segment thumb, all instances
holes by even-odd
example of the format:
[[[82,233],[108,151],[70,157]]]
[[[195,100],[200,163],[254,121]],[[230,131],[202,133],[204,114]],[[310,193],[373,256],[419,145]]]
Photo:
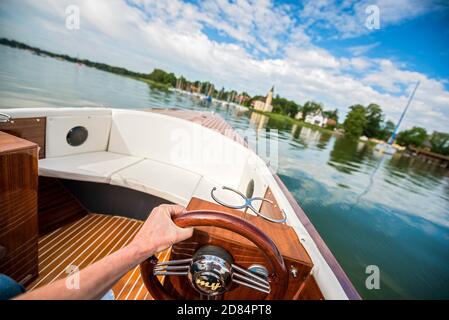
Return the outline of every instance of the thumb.
[[[177,227],[177,235],[178,241],[182,241],[187,239],[191,237],[193,233],[193,228],[183,228]]]

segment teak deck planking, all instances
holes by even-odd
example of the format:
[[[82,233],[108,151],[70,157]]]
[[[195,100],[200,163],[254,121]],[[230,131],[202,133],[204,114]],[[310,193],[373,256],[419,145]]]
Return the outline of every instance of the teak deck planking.
[[[39,277],[28,286],[29,290],[48,284],[60,279],[64,279],[68,276],[72,266],[77,266],[80,270],[88,266],[127,245],[133,238],[142,225],[142,221],[122,217],[96,214],[89,214],[76,221],[49,233],[39,239]],[[140,275],[139,266],[136,266],[122,277],[112,288],[115,298],[119,300],[133,300],[152,299],[144,285]],[[160,260],[168,259],[169,249],[157,254]]]

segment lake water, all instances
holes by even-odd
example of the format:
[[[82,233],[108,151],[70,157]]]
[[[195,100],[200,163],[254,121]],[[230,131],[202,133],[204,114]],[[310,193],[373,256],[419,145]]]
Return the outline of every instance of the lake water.
[[[449,170],[401,155],[381,156],[368,145],[307,128],[278,123],[256,114],[239,113],[231,109],[206,104],[198,100],[171,92],[160,91],[138,81],[55,59],[37,56],[25,51],[0,46],[0,108],[17,107],[53,107],[103,106],[138,109],[157,107],[173,107],[205,111],[215,111],[228,121],[235,129],[252,131],[255,138],[257,128],[262,128],[261,134],[276,130],[279,138],[279,149],[278,174],[298,201],[361,294],[365,298],[449,298]],[[365,289],[366,270],[367,265],[377,265],[380,270],[380,290]]]

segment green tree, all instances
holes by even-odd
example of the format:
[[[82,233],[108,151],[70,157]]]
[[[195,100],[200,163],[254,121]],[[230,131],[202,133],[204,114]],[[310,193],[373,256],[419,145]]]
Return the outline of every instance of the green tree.
[[[369,138],[374,138],[372,137],[380,138],[381,133],[382,135],[381,128],[381,124],[382,124],[384,120],[384,116],[382,110],[380,106],[376,104],[369,104],[366,108],[366,115],[367,123],[365,128],[363,132],[363,134]]]
[[[323,107],[321,104],[311,101],[307,101],[303,106],[300,111],[302,112],[302,120],[305,120],[306,116],[309,114],[315,113],[319,111],[323,111]]]
[[[178,81],[177,82],[180,87],[180,89],[185,89],[187,84],[188,84],[188,83],[187,79],[183,76],[181,75],[178,79]]]
[[[367,125],[368,121],[366,117],[366,110],[364,106],[360,105],[354,105],[350,107],[350,111],[347,115],[343,125],[344,125],[345,134],[351,138],[356,138],[360,137],[363,133]]]
[[[175,88],[177,79],[174,73],[166,73],[165,77],[164,75],[164,79],[163,83],[168,84],[170,84],[173,88],[174,86]]]
[[[383,140],[386,141],[390,138],[395,128],[395,124],[390,120],[386,121],[381,129],[379,135],[378,133],[378,138]]]
[[[240,94],[240,96],[244,97],[243,98],[241,104],[244,106],[249,107],[250,105],[250,99],[251,99],[250,95],[246,92],[245,91]]]
[[[336,110],[331,111],[333,110],[328,110],[323,112],[323,114],[329,119],[330,119],[334,120],[337,124],[339,119],[338,113],[338,109],[334,109]]]
[[[273,108],[273,112],[287,115],[291,117],[294,117],[298,111],[299,107],[295,102],[284,98],[279,97],[277,94],[276,98],[274,98],[272,102]]]
[[[437,153],[445,155],[449,155],[449,134],[447,133],[440,132],[434,131],[429,139],[432,146],[431,151]]]
[[[200,93],[205,94],[205,95],[208,94],[208,93],[210,89],[213,84],[212,84],[208,81],[201,83]]]
[[[420,127],[412,127],[414,128],[408,130],[402,131],[398,134],[396,141],[399,144],[403,146],[410,147],[408,146],[420,147],[423,143],[428,137],[427,133],[425,129]]]
[[[175,86],[177,81],[176,76],[172,73],[168,73],[163,70],[159,69],[155,69],[146,77],[149,79],[155,82],[166,84],[173,86]]]

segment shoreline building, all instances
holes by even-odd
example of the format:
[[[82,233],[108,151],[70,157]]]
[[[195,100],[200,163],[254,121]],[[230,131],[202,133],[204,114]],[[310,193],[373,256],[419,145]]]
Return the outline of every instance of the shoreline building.
[[[316,125],[322,127],[327,123],[328,119],[328,118],[324,116],[324,113],[320,110],[317,111],[313,113],[307,114],[305,118],[305,122],[311,124]]]
[[[274,92],[274,84],[273,86],[267,95],[265,101],[260,100],[256,100],[252,102],[252,107],[253,105],[254,109],[265,112],[271,112],[273,108],[272,103],[273,96]]]
[[[327,118],[321,110],[319,110],[312,113],[306,115],[304,122],[318,126],[323,127],[328,124],[331,125],[336,126],[337,123],[334,120]],[[300,111],[299,110],[295,116],[295,119],[300,120],[302,120],[303,115],[304,114]]]

